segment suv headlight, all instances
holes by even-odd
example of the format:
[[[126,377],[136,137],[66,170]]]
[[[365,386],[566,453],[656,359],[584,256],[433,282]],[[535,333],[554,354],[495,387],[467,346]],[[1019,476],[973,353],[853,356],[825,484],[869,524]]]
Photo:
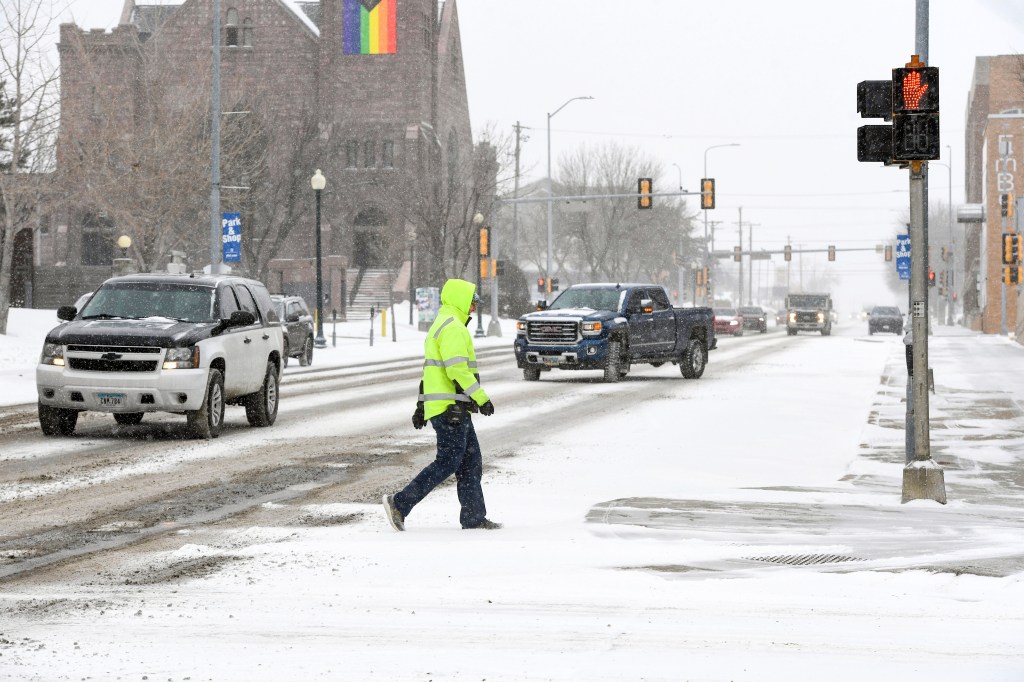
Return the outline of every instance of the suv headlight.
[[[44,343],[40,361],[41,364],[45,364],[59,366],[65,366],[64,350],[64,346],[60,344],[50,343]]]
[[[200,353],[198,345],[192,347],[176,348],[168,349],[162,367],[163,370],[178,369],[192,369],[200,367]]]
[[[524,321],[517,321],[517,335],[525,335],[527,328],[527,323]]]
[[[582,322],[581,328],[584,335],[597,335],[601,333],[602,327],[602,322]]]

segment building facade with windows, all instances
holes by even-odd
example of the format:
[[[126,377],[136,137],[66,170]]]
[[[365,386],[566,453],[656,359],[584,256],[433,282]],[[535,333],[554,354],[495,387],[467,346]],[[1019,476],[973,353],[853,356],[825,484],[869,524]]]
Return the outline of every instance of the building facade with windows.
[[[455,0],[221,0],[221,210],[242,213],[242,260],[234,271],[266,278],[270,288],[281,292],[285,280],[273,281],[272,261],[311,259],[315,253],[314,194],[308,180],[318,168],[328,180],[322,198],[322,252],[347,270],[385,268],[394,273],[443,228],[424,219],[443,195],[472,193],[473,146]],[[48,230],[37,230],[32,249],[36,280],[58,279],[62,268],[101,268],[122,254],[113,244],[122,233],[133,238],[131,253],[141,269],[158,270],[172,250],[185,253],[189,270],[209,263],[210,241],[209,108],[213,0],[186,0],[176,5],[148,5],[125,0],[118,27],[109,31],[61,25],[61,125],[57,150],[57,197],[48,209]],[[65,301],[50,301],[37,280],[37,307]],[[91,281],[72,285],[86,290]]]
[[[1007,196],[1009,202],[1024,196],[1024,60],[1021,55],[976,57],[974,74],[968,99],[965,147],[965,194],[967,203],[980,206],[981,222],[966,224],[965,276],[962,287],[965,321],[972,329],[988,333],[1015,332],[1018,340],[1024,340],[1024,296],[1020,296],[1018,284],[1004,284],[1003,233],[1017,233],[1023,216],[1014,215],[1012,208],[1003,216],[1002,197]]]

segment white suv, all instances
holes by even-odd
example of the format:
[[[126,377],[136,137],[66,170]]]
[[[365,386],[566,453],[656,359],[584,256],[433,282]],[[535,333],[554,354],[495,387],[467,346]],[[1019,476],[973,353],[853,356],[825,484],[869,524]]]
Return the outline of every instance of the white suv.
[[[229,275],[181,275],[141,274],[108,279],[79,311],[73,306],[60,307],[57,317],[66,321],[48,332],[36,373],[40,426],[46,435],[69,435],[74,432],[79,412],[88,410],[112,413],[119,425],[138,425],[146,412],[160,411],[185,414],[190,431],[200,438],[217,438],[222,428],[225,404],[243,404],[251,426],[271,426],[276,419],[283,344],[282,327],[265,285],[257,281]]]

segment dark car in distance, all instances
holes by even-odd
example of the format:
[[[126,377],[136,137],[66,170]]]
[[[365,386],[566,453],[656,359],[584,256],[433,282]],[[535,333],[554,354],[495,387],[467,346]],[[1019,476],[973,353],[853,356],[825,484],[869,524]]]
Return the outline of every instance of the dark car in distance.
[[[869,336],[877,332],[890,332],[899,335],[903,335],[903,316],[898,307],[882,306],[875,306],[869,313],[868,318]]]
[[[761,306],[741,306],[737,309],[742,318],[744,330],[755,330],[766,334],[768,326],[768,314]]]
[[[284,347],[282,355],[286,367],[290,357],[298,358],[300,366],[308,366],[312,363],[314,340],[314,320],[303,298],[299,296],[289,296],[275,295],[271,297],[275,306],[282,325],[284,336]]]

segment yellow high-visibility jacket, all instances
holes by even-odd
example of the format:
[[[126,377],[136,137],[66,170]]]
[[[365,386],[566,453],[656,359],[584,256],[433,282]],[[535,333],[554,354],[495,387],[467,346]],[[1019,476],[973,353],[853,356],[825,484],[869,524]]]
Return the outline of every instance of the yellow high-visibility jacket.
[[[490,400],[480,384],[475,353],[467,324],[475,290],[474,283],[459,279],[449,279],[444,285],[441,292],[441,306],[437,317],[428,332],[424,345],[425,359],[419,401],[424,402],[424,418],[429,419],[446,411],[450,405],[460,402],[470,409],[472,404],[481,405]]]

